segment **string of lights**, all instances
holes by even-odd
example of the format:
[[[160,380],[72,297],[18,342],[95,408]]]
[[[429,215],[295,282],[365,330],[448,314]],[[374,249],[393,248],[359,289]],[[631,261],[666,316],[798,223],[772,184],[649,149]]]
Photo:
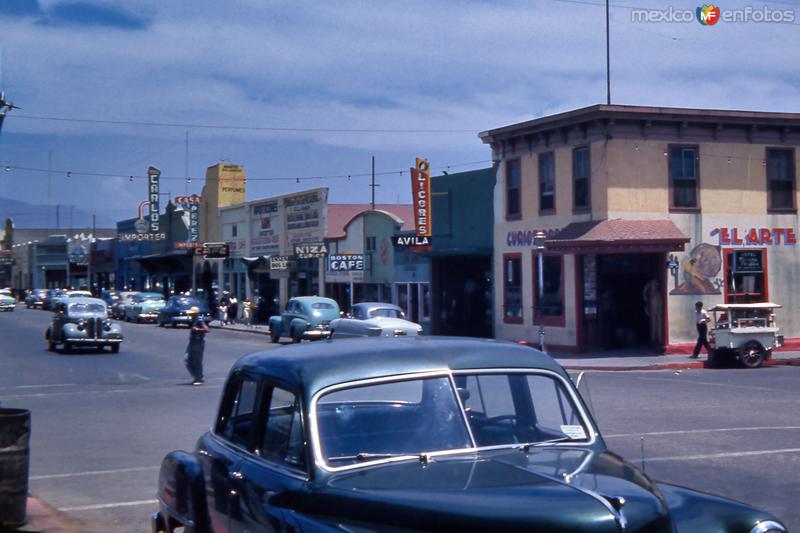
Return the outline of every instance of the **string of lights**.
[[[93,172],[77,170],[39,168],[11,165],[6,164],[4,168],[5,173],[9,173],[17,171],[60,175],[66,178],[78,177],[127,179],[132,182],[138,180],[148,180],[148,175],[142,175],[107,172]],[[246,177],[246,181],[294,181],[298,184],[302,181],[323,180],[343,180],[350,181],[355,178],[364,178],[373,176],[371,172],[361,172],[348,174],[301,176]],[[457,168],[480,165],[491,164],[491,160],[475,161],[434,166],[430,169],[446,171]],[[403,176],[408,170],[397,170],[376,172],[374,176],[385,176],[396,175]],[[161,175],[160,180],[184,181],[191,183],[193,178]]]

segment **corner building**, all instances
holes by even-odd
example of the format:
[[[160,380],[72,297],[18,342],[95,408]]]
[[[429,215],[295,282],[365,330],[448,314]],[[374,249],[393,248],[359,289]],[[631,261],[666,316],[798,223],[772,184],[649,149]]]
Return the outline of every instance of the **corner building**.
[[[494,204],[495,337],[537,343],[541,313],[548,347],[566,351],[584,351],[647,346],[659,352],[680,353],[693,346],[696,335],[693,319],[694,302],[703,301],[706,308],[718,303],[775,302],[784,306],[777,318],[788,345],[800,338],[798,237],[797,146],[800,141],[800,114],[606,105],[597,105],[483,132],[479,137],[491,147],[496,169]],[[542,253],[543,297],[538,303],[538,253]],[[543,248],[537,247],[533,237],[540,230],[547,234]]]

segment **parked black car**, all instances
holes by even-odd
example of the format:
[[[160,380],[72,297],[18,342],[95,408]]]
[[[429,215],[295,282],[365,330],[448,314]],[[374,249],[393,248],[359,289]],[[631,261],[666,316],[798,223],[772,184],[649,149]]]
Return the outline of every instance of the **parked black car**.
[[[152,532],[291,531],[325,532],[498,531],[674,533],[678,532],[781,533],[787,529],[772,515],[739,502],[652,480],[637,467],[608,450],[590,412],[567,373],[553,359],[539,351],[514,344],[485,340],[420,337],[376,337],[300,344],[245,356],[235,363],[224,386],[220,409],[211,429],[199,439],[194,452],[173,451],[162,461],[158,488],[159,511],[151,516]]]
[[[53,310],[53,306],[56,300],[65,296],[66,296],[67,292],[65,289],[48,289],[44,298],[42,305],[42,309],[49,310]]]
[[[120,292],[115,290],[102,290],[100,297],[107,305],[110,310],[119,300],[120,298]]]
[[[169,298],[166,305],[159,310],[156,322],[161,328],[167,325],[175,327],[179,324],[184,324],[188,326],[191,324],[191,319],[188,314],[188,310],[192,307],[198,307],[200,311],[200,316],[205,322],[210,322],[212,318],[207,304],[203,301],[192,296],[176,295]]]
[[[24,301],[27,308],[42,308],[44,304],[44,301],[47,295],[47,289],[32,289],[26,296]]]

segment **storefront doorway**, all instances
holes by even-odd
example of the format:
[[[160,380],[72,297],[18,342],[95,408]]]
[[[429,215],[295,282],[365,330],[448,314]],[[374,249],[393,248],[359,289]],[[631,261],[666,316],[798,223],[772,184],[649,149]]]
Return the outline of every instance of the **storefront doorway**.
[[[644,347],[662,350],[665,343],[664,328],[666,312],[666,301],[664,293],[664,254],[598,254],[595,259],[596,269],[596,304],[590,308],[596,314],[583,317],[586,348],[621,349]],[[584,313],[590,307],[584,305]]]

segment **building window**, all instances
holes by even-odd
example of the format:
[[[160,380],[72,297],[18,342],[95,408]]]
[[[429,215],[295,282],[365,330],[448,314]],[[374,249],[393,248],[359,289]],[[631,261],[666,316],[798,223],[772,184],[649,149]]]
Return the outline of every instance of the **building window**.
[[[506,161],[506,220],[517,219],[521,218],[521,164],[519,159]]]
[[[555,210],[555,187],[554,156],[553,152],[541,153],[538,158],[539,178],[539,187],[540,213]]]
[[[755,303],[768,301],[768,292],[766,254],[764,249],[746,248],[748,249],[724,249],[725,279],[725,303]]]
[[[366,237],[366,251],[369,252],[374,252],[376,249],[376,236]]]
[[[237,225],[233,224],[231,228],[232,238],[236,238],[238,235],[238,230]]]
[[[541,311],[546,325],[563,325],[564,309],[563,255],[544,255],[542,259],[543,269],[543,295],[541,305]],[[533,268],[533,294],[534,324],[538,324],[539,308],[538,304],[539,292],[538,263],[538,254],[535,250],[532,254]]]
[[[795,210],[795,184],[794,149],[766,149],[768,196],[769,210]]]
[[[505,323],[523,323],[522,295],[521,254],[507,254],[503,256],[503,270],[504,312],[503,314]]]
[[[573,150],[573,207],[576,211],[590,208],[590,155],[589,146],[577,148]]]
[[[700,206],[698,200],[699,180],[699,165],[698,148],[694,146],[669,146],[669,167],[671,198],[671,207],[677,209],[696,209]]]

